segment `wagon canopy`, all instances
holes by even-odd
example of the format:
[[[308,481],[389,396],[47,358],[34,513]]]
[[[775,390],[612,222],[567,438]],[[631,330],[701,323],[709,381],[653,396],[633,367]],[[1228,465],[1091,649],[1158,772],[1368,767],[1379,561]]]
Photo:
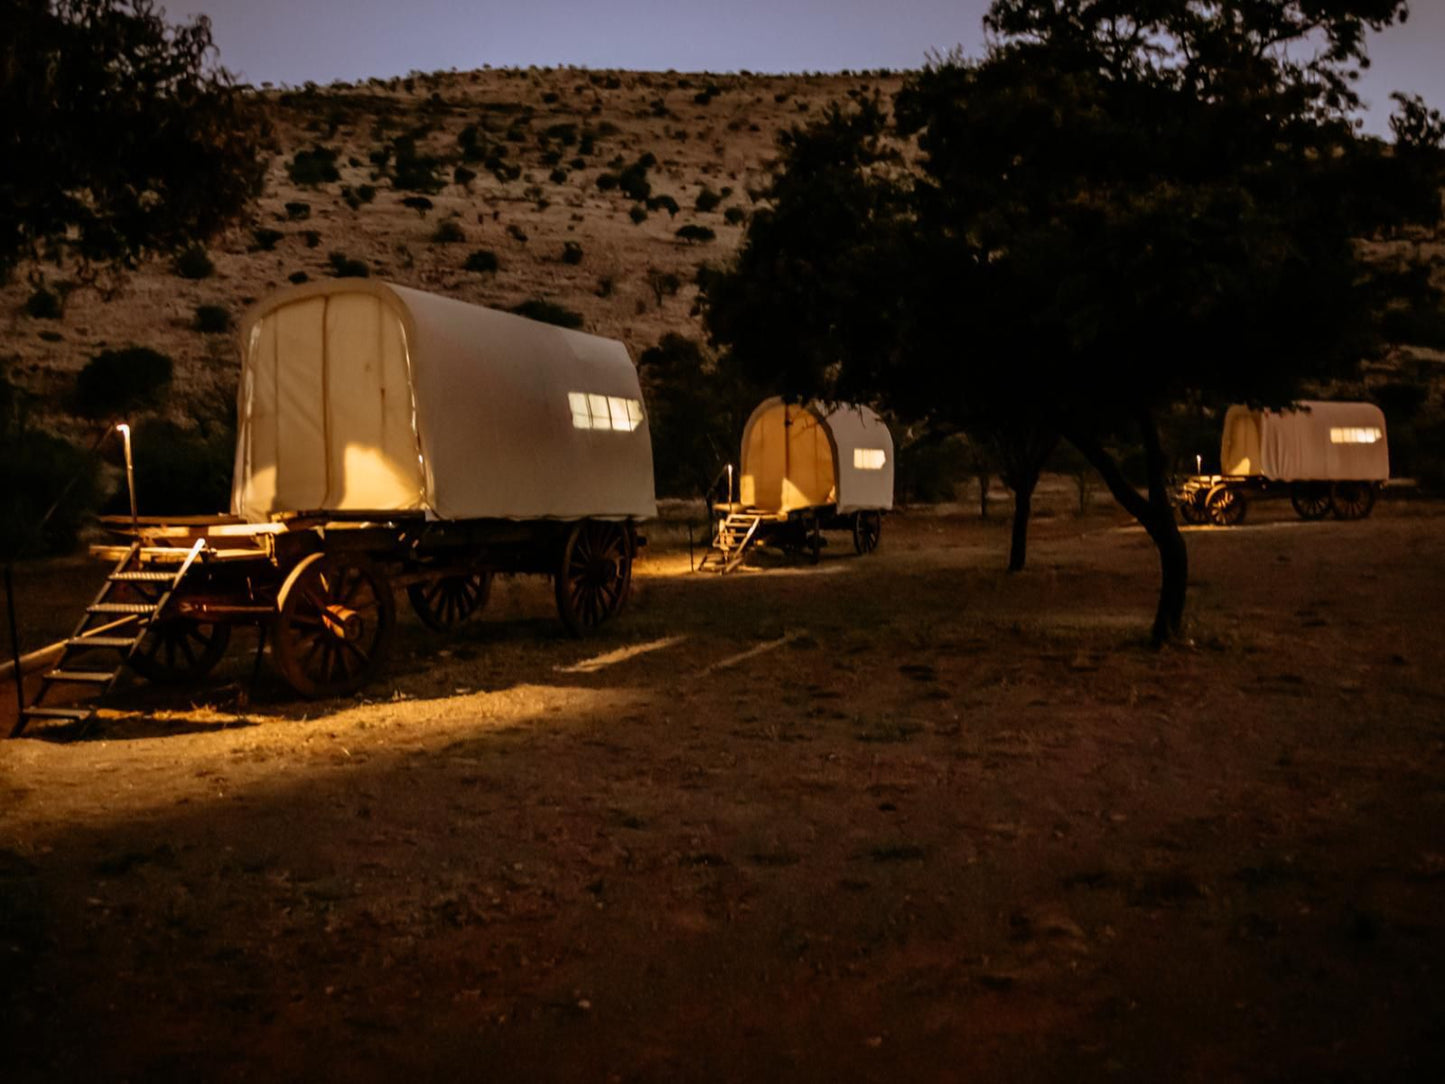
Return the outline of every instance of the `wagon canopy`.
[[[1299,408],[1283,411],[1257,411],[1241,405],[1230,406],[1225,416],[1221,452],[1221,467],[1223,474],[1253,476],[1282,481],[1386,481],[1390,477],[1384,413],[1371,403],[1311,401],[1298,404]]]
[[[624,344],[388,283],[350,279],[286,289],[250,309],[242,324],[242,370],[232,512],[251,521],[265,521],[276,513],[318,511],[421,511],[438,519],[643,518],[655,515],[651,443],[636,371]]]
[[[837,513],[891,509],[893,502],[893,443],[886,425],[872,408],[851,404],[787,404],[777,396],[761,403],[747,420],[742,436],[739,496],[743,505],[784,512],[802,508],[835,505]]]

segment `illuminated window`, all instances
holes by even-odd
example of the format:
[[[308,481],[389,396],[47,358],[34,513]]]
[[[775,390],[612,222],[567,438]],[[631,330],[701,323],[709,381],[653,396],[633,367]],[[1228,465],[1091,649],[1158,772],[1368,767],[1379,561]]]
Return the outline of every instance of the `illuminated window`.
[[[882,449],[854,448],[853,465],[855,469],[866,470],[879,470],[883,468],[886,462],[886,452]]]
[[[623,432],[633,431],[642,423],[643,412],[640,400],[625,397],[611,396],[592,393],[571,392],[567,395],[574,428]]]
[[[1332,444],[1373,444],[1383,439],[1383,433],[1381,429],[1376,427],[1339,427],[1330,429],[1330,439]]]

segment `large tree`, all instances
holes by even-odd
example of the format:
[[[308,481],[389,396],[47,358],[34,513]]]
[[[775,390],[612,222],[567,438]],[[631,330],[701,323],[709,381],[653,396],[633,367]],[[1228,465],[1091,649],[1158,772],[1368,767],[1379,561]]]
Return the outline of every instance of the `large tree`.
[[[188,24],[170,25],[151,0],[0,0],[0,115],[5,118],[0,141],[0,272],[26,260],[40,259],[75,265],[82,278],[99,267],[128,266],[149,253],[171,251],[209,237],[235,218],[260,188],[266,164],[261,152],[263,122],[258,108],[214,62],[210,23],[204,16]]]
[[[985,21],[993,42],[983,60],[944,57],[909,79],[895,101],[892,130],[873,120],[866,131],[879,147],[917,147],[909,176],[835,150],[826,169],[785,153],[781,167],[831,176],[810,186],[819,195],[886,184],[891,196],[872,201],[885,212],[841,230],[828,246],[845,254],[887,247],[894,254],[871,261],[890,274],[859,289],[840,279],[849,298],[835,307],[823,291],[812,296],[841,328],[882,319],[871,342],[819,335],[820,320],[798,332],[824,351],[811,371],[812,387],[876,395],[900,408],[967,422],[984,417],[1005,434],[1060,433],[1100,472],[1113,495],[1143,525],[1160,553],[1161,587],[1152,634],[1158,642],[1178,633],[1184,610],[1188,558],[1169,499],[1160,416],[1179,400],[1285,404],[1309,381],[1344,373],[1373,348],[1376,302],[1358,240],[1399,225],[1406,215],[1438,217],[1439,118],[1416,102],[1406,103],[1394,150],[1359,136],[1353,122],[1352,74],[1364,61],[1364,32],[1405,16],[1405,4],[1384,0],[996,0]],[[739,257],[737,275],[786,269],[769,215],[759,215]],[[735,288],[710,292],[708,312],[717,339],[750,355]],[[1108,449],[1122,435],[1143,447],[1147,486],[1136,491]],[[806,215],[781,181],[773,191],[777,219]],[[845,116],[822,122],[831,139],[850,130]],[[815,317],[799,304],[797,321]]]

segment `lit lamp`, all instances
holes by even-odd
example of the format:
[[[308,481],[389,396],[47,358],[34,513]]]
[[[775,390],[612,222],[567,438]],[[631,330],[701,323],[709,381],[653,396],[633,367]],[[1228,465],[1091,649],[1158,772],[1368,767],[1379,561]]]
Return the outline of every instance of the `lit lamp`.
[[[127,423],[119,423],[114,427],[122,436],[123,440],[124,458],[132,521],[133,528],[138,528],[138,514],[134,475],[131,440],[131,429]]]
[[[726,467],[728,480],[727,487],[727,500],[728,504],[733,504],[733,466],[730,462]]]

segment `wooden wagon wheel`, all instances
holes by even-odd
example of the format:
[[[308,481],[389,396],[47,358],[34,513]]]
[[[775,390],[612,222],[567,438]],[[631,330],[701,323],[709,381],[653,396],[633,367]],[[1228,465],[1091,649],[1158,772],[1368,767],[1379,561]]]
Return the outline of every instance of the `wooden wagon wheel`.
[[[1247,509],[1246,501],[1241,493],[1227,486],[1220,485],[1209,491],[1205,504],[1211,523],[1218,526],[1236,526],[1244,520]]]
[[[630,592],[633,552],[632,530],[625,524],[587,520],[579,523],[569,533],[555,580],[555,590],[558,613],[567,629],[575,636],[584,637],[622,609]]]
[[[201,680],[213,669],[224,655],[230,639],[231,629],[229,625],[203,622],[188,618],[168,618],[154,623],[146,629],[135,649],[126,661],[128,666],[138,674],[153,683],[169,685],[185,685]]]
[[[430,581],[410,585],[407,589],[407,596],[413,608],[425,625],[439,632],[450,631],[484,608],[489,600],[492,577],[490,571],[469,574],[444,576]]]
[[[365,558],[325,556],[298,568],[288,582],[274,626],[272,648],[278,669],[291,687],[305,697],[342,696],[359,688],[384,661],[395,619],[394,602],[386,577]]]
[[[1291,503],[1300,518],[1308,521],[1319,520],[1330,514],[1333,509],[1331,488],[1328,484],[1304,482],[1292,484],[1290,495]]]
[[[1344,520],[1353,520],[1365,518],[1370,514],[1376,499],[1376,490],[1373,485],[1363,482],[1335,482],[1332,488],[1331,500],[1334,513],[1337,518]]]
[[[1209,522],[1209,513],[1206,506],[1208,491],[1202,488],[1185,492],[1180,499],[1178,506],[1181,517],[1187,525],[1202,525]]]
[[[861,511],[855,514],[853,529],[853,539],[856,552],[860,555],[871,553],[877,549],[881,536],[882,521],[880,512],[874,511]]]

